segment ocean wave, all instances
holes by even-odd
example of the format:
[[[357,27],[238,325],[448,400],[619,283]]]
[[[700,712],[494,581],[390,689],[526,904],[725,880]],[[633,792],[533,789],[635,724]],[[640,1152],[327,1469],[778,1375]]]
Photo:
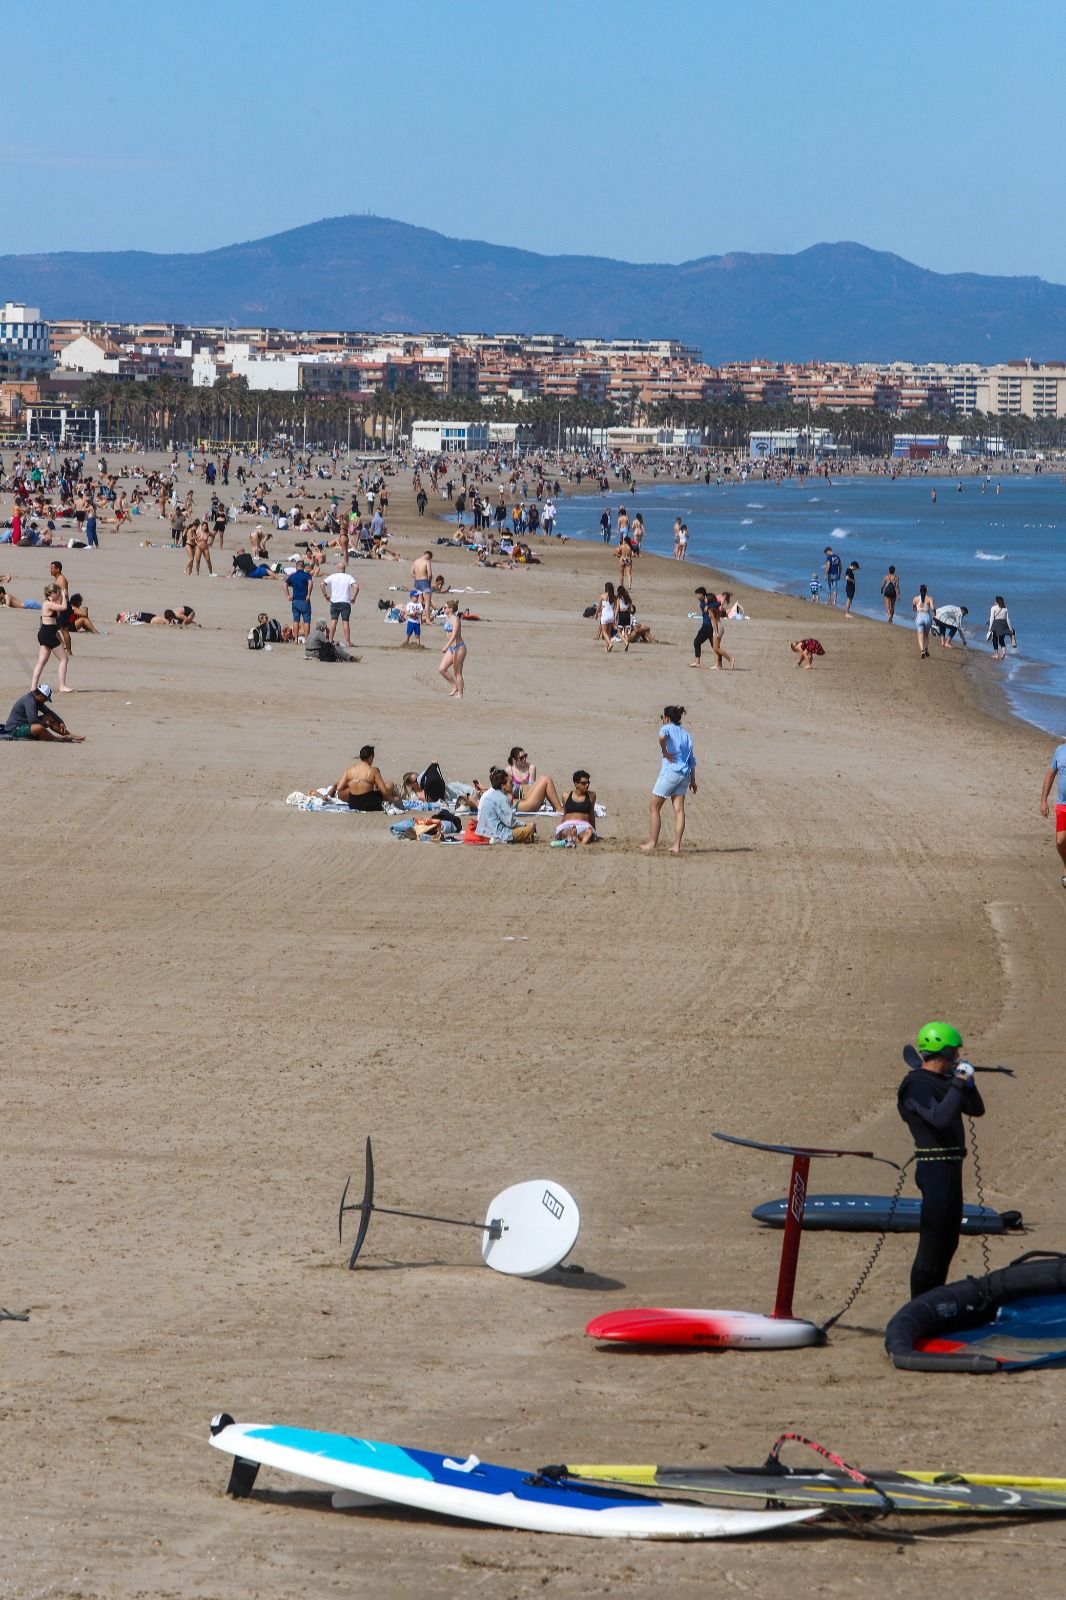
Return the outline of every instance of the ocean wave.
[[[975,553],[975,558],[980,560],[989,561],[1003,561],[1007,559],[1006,553],[1002,554],[990,554],[978,549]]]
[[[741,520],[741,526],[745,526],[752,525],[755,520],[750,518],[746,518]]]
[[[746,505],[748,509],[764,509],[765,507],[764,503],[752,502],[747,502]]]
[[[841,527],[834,527],[830,535],[830,539],[844,539],[850,537],[849,530]]]
[[[744,551],[748,549],[747,543],[742,545],[738,547],[738,551]]]

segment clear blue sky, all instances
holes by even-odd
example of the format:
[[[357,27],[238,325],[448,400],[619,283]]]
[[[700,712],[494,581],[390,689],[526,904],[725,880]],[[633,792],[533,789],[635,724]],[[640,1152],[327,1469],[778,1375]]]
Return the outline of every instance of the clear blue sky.
[[[81,0],[5,0],[6,103],[0,161],[4,205],[0,252],[102,249],[198,250],[264,235],[334,214],[368,211],[455,234],[554,253],[594,253],[641,261],[676,261],[737,250],[790,252],[823,240],[854,239],[939,270],[1033,274],[1066,283],[1066,220],[1059,202],[1065,118],[1066,5],[1060,0],[892,0],[530,0],[211,0],[114,0],[91,8]]]

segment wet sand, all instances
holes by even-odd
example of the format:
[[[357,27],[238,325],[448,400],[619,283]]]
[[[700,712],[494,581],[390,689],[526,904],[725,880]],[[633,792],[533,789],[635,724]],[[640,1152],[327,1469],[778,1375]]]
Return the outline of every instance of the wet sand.
[[[533,1595],[768,1593],[802,1582],[813,1594],[887,1596],[907,1587],[1050,1593],[1060,1583],[1062,1526],[985,1524],[911,1544],[818,1528],[763,1542],[673,1547],[524,1535],[379,1510],[343,1513],[267,1471],[249,1503],[224,1498],[228,1461],[206,1446],[211,1413],[350,1432],[523,1466],[573,1459],[758,1463],[781,1430],[808,1432],[860,1465],[1063,1474],[1060,1372],[974,1380],[896,1373],[883,1354],[880,1330],[906,1295],[913,1238],[889,1238],[869,1285],[824,1349],[778,1354],[605,1354],[581,1336],[589,1316],[633,1303],[771,1309],[780,1236],[751,1222],[750,1207],[785,1191],[785,1159],[717,1144],[711,1130],[909,1153],[894,1103],[902,1044],[930,1014],[959,1020],[977,1059],[1009,1061],[1019,1078],[989,1081],[980,1149],[988,1203],[1024,1210],[1033,1232],[990,1242],[994,1266],[1029,1248],[1061,1248],[1059,870],[1036,800],[1051,741],[983,703],[991,662],[937,648],[924,664],[904,633],[761,592],[739,591],[754,620],[726,630],[736,672],[688,671],[697,566],[642,557],[633,587],[641,617],[665,643],[604,655],[580,613],[617,569],[601,547],[551,544],[539,569],[477,573],[468,556],[441,550],[440,571],[477,589],[463,704],[447,699],[433,650],[409,653],[375,608],[439,524],[417,521],[407,482],[395,480],[389,516],[405,563],[357,563],[356,666],[310,664],[292,647],[250,653],[244,637],[259,608],[287,617],[281,585],[185,577],[155,518],[60,558],[108,637],[79,639],[62,709],[84,746],[4,745],[6,990],[0,1305],[32,1311],[29,1324],[4,1323],[0,1594],[132,1600],[134,1596]],[[399,845],[379,817],[300,814],[283,803],[290,790],[335,779],[365,740],[389,778],[438,759],[449,777],[471,779],[519,742],[560,784],[585,765],[610,815],[592,852]],[[528,1283],[482,1269],[472,1235],[378,1216],[355,1275],[336,1236],[336,1205],[372,1133],[381,1203],[475,1218],[508,1182],[548,1174],[571,1189],[583,1209],[577,1274]],[[641,856],[661,705],[684,701],[701,766],[682,859]],[[820,1320],[839,1308],[867,1256],[868,1236],[822,1235],[804,1241],[795,1309]],[[0,613],[5,709],[30,680],[37,616]],[[882,1191],[889,1170],[842,1161],[813,1168],[813,1188]],[[119,627],[116,610],[194,604],[202,631]],[[39,594],[50,552],[4,548],[16,595]],[[827,650],[812,672],[797,671],[786,641],[815,632]],[[956,1274],[981,1270],[979,1241],[967,1240]]]

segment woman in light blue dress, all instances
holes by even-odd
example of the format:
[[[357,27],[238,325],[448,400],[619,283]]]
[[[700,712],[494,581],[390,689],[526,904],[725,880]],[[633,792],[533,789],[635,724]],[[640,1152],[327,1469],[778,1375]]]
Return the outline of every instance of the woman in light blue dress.
[[[662,755],[661,768],[652,792],[650,807],[649,838],[641,847],[647,854],[655,850],[660,835],[662,809],[666,798],[671,800],[675,819],[675,840],[670,853],[679,854],[685,827],[685,796],[689,791],[697,793],[695,773],[696,763],[691,736],[681,725],[685,710],[684,706],[666,706],[663,712],[663,721],[659,731],[659,743]]]

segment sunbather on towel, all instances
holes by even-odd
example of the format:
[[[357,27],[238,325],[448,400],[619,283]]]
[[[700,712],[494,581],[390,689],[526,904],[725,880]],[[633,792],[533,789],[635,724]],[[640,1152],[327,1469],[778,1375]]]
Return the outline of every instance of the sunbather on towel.
[[[375,746],[367,744],[360,748],[358,761],[348,767],[341,777],[325,794],[325,798],[345,800],[352,811],[383,811],[386,804],[400,806],[400,799],[396,786],[387,782],[374,763]]]

